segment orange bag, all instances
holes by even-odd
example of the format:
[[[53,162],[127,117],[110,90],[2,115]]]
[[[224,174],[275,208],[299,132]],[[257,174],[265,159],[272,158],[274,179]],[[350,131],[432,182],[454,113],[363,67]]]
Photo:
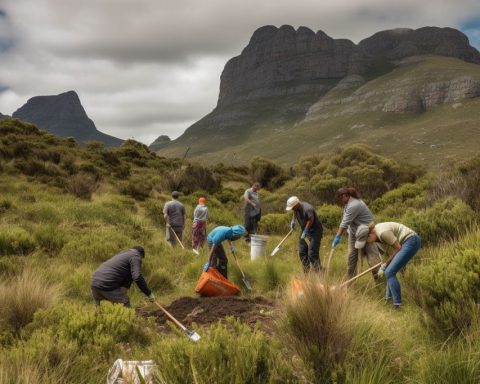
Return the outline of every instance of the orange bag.
[[[195,288],[195,292],[203,296],[231,296],[235,295],[240,292],[240,288],[232,282],[225,278],[217,269],[213,268],[209,268],[207,272],[203,271],[200,277]]]

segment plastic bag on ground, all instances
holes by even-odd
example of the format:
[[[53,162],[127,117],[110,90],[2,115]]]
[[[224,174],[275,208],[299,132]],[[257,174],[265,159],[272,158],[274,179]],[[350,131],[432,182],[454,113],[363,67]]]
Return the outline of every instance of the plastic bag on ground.
[[[136,384],[140,384],[144,383],[149,384],[153,384],[153,375],[156,368],[156,364],[153,360],[139,361],[124,361],[121,359],[117,359],[109,370],[106,382],[108,384],[124,384],[129,383]]]

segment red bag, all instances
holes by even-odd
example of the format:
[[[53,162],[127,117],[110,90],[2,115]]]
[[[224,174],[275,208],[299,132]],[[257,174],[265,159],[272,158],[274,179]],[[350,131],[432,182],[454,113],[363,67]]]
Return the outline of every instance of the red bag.
[[[195,288],[195,292],[203,296],[232,296],[238,294],[240,291],[239,287],[229,280],[224,277],[217,269],[210,267],[207,272],[203,272],[200,277]]]

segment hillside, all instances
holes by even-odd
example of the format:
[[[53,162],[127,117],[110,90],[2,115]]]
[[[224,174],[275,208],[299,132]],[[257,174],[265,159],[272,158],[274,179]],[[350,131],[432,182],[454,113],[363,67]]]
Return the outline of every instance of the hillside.
[[[208,167],[156,156],[146,146],[129,139],[114,149],[95,142],[80,147],[72,138],[59,138],[23,121],[8,118],[0,121],[0,383],[5,384],[33,384],[56,383],[89,384],[104,382],[108,371],[116,360],[153,360],[157,366],[154,383],[275,383],[310,384],[477,383],[480,376],[480,327],[478,320],[480,297],[479,200],[480,154],[436,176],[383,156],[359,144],[305,159],[287,171],[263,158],[248,167],[219,165]],[[398,275],[402,289],[402,308],[396,309],[384,302],[386,281],[363,276],[343,290],[339,285],[345,278],[347,242],[344,238],[336,248],[328,273],[304,276],[298,254],[299,226],[275,255],[252,260],[246,241],[234,241],[242,273],[229,253],[229,277],[241,290],[239,296],[204,298],[193,292],[209,252],[205,244],[199,258],[190,250],[192,214],[200,195],[206,197],[209,210],[208,232],[218,225],[231,225],[242,222],[241,195],[253,179],[261,181],[262,216],[260,234],[268,235],[267,256],[289,230],[290,214],[285,212],[286,198],[294,193],[314,205],[325,228],[319,256],[324,265],[343,212],[334,195],[338,186],[352,185],[359,189],[378,221],[395,221],[406,224],[422,237],[422,248]],[[146,248],[141,270],[158,303],[165,305],[177,320],[200,335],[200,342],[194,343],[132,284],[128,292],[133,309],[105,302],[96,308],[89,287],[93,272],[111,256],[138,244]],[[186,206],[187,226],[184,235],[185,250],[167,245],[162,209],[173,188],[182,191],[180,199]],[[304,296],[292,296],[291,283],[294,278],[304,287]],[[253,284],[252,292],[245,288],[242,281],[243,272]]]
[[[212,112],[186,130],[184,134],[158,151],[163,156],[181,156],[189,146],[189,157],[202,162],[247,163],[252,156],[260,155],[277,160],[284,164],[291,164],[304,155],[319,153],[345,144],[366,143],[385,154],[434,167],[446,160],[464,158],[474,153],[479,144],[478,108],[480,91],[480,54],[468,44],[466,37],[453,29],[427,28],[416,30],[397,30],[381,32],[355,45],[344,40],[334,40],[319,32],[313,36],[302,27],[296,32],[295,52],[288,51],[288,38],[282,50],[278,47],[282,34],[294,33],[282,27],[276,32],[271,28],[257,30],[242,55],[228,62],[223,73],[218,105]]]

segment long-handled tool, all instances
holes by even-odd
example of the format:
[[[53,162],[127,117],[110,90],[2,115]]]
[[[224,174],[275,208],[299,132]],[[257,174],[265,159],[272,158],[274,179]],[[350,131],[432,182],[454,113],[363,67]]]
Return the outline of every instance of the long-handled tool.
[[[185,333],[192,341],[197,342],[201,339],[200,335],[194,331],[188,329],[182,324],[172,315],[162,306],[156,301],[155,302],[156,306],[162,311],[164,312],[166,316],[170,318],[178,327],[182,329]]]
[[[248,290],[252,290],[252,286],[250,282],[245,275],[242,269],[241,268],[237,258],[234,250],[232,249],[231,248],[232,255],[233,255],[237,265],[242,275],[242,280],[245,286]]]
[[[281,246],[286,239],[292,234],[293,230],[293,227],[287,234],[274,249],[271,254],[270,256],[274,256],[280,249]]]
[[[175,231],[172,227],[170,227],[170,231],[173,233],[175,238],[182,248],[182,249],[186,249],[185,248],[183,244],[179,238]]]
[[[381,262],[369,268],[353,277],[342,283],[335,287],[342,287],[354,281],[375,269],[381,266],[382,263]]]
[[[332,246],[330,251],[328,255],[327,263],[326,268],[326,272],[325,274],[327,277],[330,269],[330,264],[334,251],[335,247]]]

